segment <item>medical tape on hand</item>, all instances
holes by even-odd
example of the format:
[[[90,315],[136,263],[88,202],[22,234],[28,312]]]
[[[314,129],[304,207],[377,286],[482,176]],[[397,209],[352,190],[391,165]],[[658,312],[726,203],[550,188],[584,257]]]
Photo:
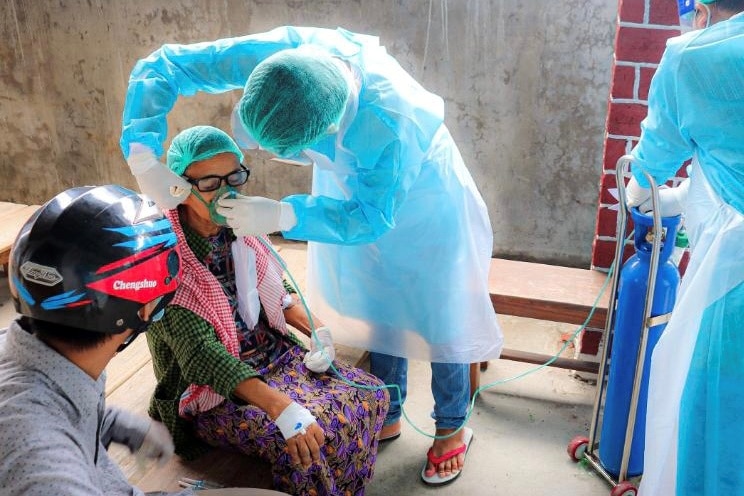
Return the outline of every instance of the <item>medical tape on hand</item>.
[[[325,373],[331,365],[332,360],[328,353],[327,353],[324,348],[314,351],[308,351],[302,361],[309,370],[315,373]]]
[[[330,331],[326,326],[314,330],[311,343],[311,349],[306,354],[303,361],[308,369],[316,373],[323,373],[327,371],[332,362],[335,358],[335,352]]]
[[[313,423],[317,421],[309,410],[303,407],[296,402],[292,402],[286,407],[275,421],[275,423],[280,430],[285,440],[289,439],[300,433],[305,434],[306,428]]]

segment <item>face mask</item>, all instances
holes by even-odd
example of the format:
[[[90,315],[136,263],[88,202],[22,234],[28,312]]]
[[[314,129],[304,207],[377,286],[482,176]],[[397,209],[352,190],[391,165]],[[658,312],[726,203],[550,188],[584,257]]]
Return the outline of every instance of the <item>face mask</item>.
[[[160,321],[163,317],[164,316],[165,308],[161,308],[158,312],[151,316],[150,321],[151,323],[154,322]]]
[[[232,186],[225,185],[216,191],[210,203],[205,200],[196,188],[192,188],[192,192],[198,200],[202,202],[207,208],[209,212],[211,221],[220,226],[226,226],[227,224],[226,218],[218,213],[216,209],[218,206],[217,201],[222,198],[236,198],[237,191]]]
[[[708,28],[710,26],[711,22],[711,13],[710,9],[707,5],[702,3],[697,3],[699,4],[696,4],[695,16],[699,15],[697,10],[698,8],[702,11],[705,11],[706,15],[706,21],[705,25],[702,29]]]

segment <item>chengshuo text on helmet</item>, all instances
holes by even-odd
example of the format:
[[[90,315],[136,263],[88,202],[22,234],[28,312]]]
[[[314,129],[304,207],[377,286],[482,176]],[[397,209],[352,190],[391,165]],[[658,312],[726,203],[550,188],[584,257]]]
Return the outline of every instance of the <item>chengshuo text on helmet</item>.
[[[114,281],[113,286],[113,290],[131,290],[138,291],[142,289],[146,289],[153,288],[157,287],[157,282],[153,280],[144,279],[139,281],[126,281],[118,280]]]

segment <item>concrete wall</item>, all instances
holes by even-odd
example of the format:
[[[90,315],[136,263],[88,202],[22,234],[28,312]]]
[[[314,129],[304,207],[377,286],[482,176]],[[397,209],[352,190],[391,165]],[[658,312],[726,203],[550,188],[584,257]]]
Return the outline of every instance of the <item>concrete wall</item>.
[[[448,124],[486,200],[494,228],[494,254],[568,265],[589,266],[595,221],[617,4],[610,0],[528,0],[213,0],[5,0],[0,7],[0,175],[0,200],[41,203],[68,186],[113,183],[136,187],[119,151],[120,118],[128,73],[135,62],[166,42],[187,43],[268,30],[281,24],[341,27],[378,36],[386,47],[424,85],[445,98]],[[188,125],[210,123],[229,130],[229,110],[239,97],[238,93],[216,96],[199,95],[179,101],[169,120],[171,135]],[[309,171],[255,161],[251,193],[277,197],[309,189]]]

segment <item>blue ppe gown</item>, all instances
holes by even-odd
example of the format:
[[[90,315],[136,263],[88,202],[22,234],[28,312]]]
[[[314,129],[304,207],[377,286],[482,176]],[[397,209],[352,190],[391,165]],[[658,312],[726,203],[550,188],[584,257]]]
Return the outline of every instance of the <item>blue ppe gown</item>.
[[[298,223],[283,234],[287,239],[308,240],[308,290],[313,309],[333,331],[336,342],[381,353],[436,362],[469,363],[498,357],[504,340],[489,297],[488,279],[492,245],[492,231],[485,204],[444,122],[443,99],[425,90],[379,45],[378,38],[337,29],[282,27],[265,33],[190,45],[166,45],[137,63],[131,75],[125,106],[121,146],[126,156],[131,142],[143,143],[160,155],[167,135],[166,116],[180,95],[192,95],[199,91],[218,93],[242,88],[255,65],[278,51],[309,44],[347,62],[355,81],[339,131],[304,151],[314,162],[312,194],[292,195],[282,200],[293,205]],[[241,124],[233,117],[234,133],[241,146],[252,146]]]
[[[640,488],[641,496],[744,494],[744,423],[740,418],[744,408],[744,333],[740,324],[744,311],[744,143],[744,19],[741,14],[702,30],[670,39],[650,88],[648,117],[643,121],[641,139],[632,153],[634,175],[643,186],[647,183],[639,170],[648,171],[660,184],[675,173],[685,160],[694,157],[696,164],[692,173],[685,214],[685,224],[690,237],[691,257],[671,319],[652,355],[648,402],[644,473]]]

